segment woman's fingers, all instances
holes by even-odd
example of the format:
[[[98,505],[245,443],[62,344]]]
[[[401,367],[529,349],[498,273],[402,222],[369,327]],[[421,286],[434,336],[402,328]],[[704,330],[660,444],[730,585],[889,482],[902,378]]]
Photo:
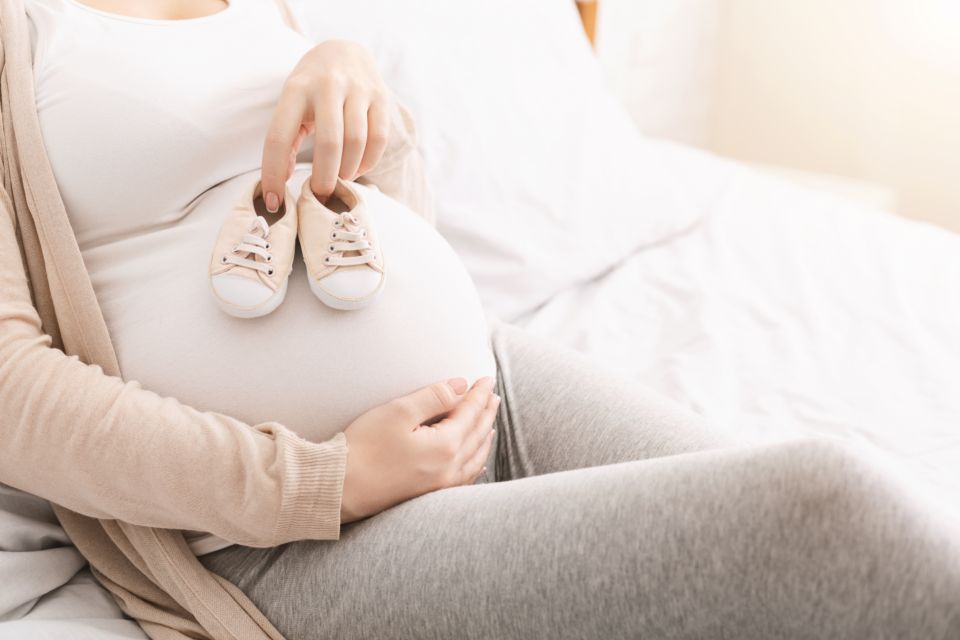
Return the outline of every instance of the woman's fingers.
[[[367,113],[367,130],[366,145],[356,176],[364,175],[378,165],[387,147],[389,140],[390,121],[389,114],[390,104],[387,100],[378,98],[372,101]]]
[[[455,407],[467,391],[467,381],[462,378],[453,378],[447,381],[435,383],[394,401],[396,405],[403,413],[403,419],[411,423],[410,426],[423,424],[440,415],[445,414]]]
[[[451,410],[446,418],[436,426],[448,432],[459,443],[464,442],[471,432],[475,429],[480,416],[488,404],[495,384],[493,378],[487,377],[478,380],[459,403]]]
[[[475,482],[485,469],[486,462],[489,458],[490,451],[494,440],[495,431],[490,430],[483,439],[480,446],[473,454],[464,465],[462,469],[464,484]]]
[[[333,192],[339,177],[350,181],[371,170],[379,163],[387,148],[391,114],[395,114],[389,94],[369,52],[357,44],[339,40],[330,40],[316,46],[303,56],[287,79],[267,134],[262,161],[262,181],[265,201],[270,212],[278,210],[284,196],[286,183],[295,169],[296,157],[304,136],[312,134],[315,139],[310,187],[318,198],[325,201]]]
[[[492,394],[486,407],[479,415],[474,429],[470,432],[461,449],[465,461],[460,470],[460,475],[463,483],[473,483],[482,472],[491,448],[495,433],[493,427],[495,423],[498,409],[500,405],[500,397]]]
[[[369,105],[367,101],[358,97],[352,97],[347,99],[343,109],[344,132],[343,149],[339,172],[339,177],[345,180],[353,180],[356,176],[363,158],[368,136],[368,115]]]
[[[265,141],[262,159],[262,186],[264,201],[269,211],[277,211],[282,203],[286,182],[290,177],[292,169],[290,158],[295,153],[301,139],[301,128],[306,105],[306,101],[298,91],[284,90],[273,116]]]
[[[473,428],[469,430],[465,436],[462,452],[463,459],[471,459],[487,438],[495,422],[500,402],[499,396],[495,395],[491,395],[485,408],[479,415]]]
[[[312,174],[310,180],[311,189],[319,199],[325,200],[334,192],[344,147],[344,101],[341,94],[332,92],[324,92],[323,97],[316,106],[315,113],[316,129],[314,133],[315,139]]]
[[[297,158],[304,139],[313,132],[313,123],[302,124],[290,151],[288,159],[288,168],[286,174],[289,178],[294,172],[296,168]]]

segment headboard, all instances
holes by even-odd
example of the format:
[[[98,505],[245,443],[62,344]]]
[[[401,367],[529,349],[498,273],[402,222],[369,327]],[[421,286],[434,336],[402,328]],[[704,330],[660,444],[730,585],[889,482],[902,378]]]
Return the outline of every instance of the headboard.
[[[596,35],[597,13],[599,0],[576,0],[576,1],[585,30],[591,42],[594,43]]]

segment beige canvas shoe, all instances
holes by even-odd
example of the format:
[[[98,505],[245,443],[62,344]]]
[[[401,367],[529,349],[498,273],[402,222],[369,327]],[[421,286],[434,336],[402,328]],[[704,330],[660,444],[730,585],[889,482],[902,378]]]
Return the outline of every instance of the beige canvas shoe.
[[[363,307],[376,297],[383,287],[385,278],[383,255],[371,225],[371,220],[359,192],[349,182],[338,180],[335,191],[326,204],[319,203],[306,180],[297,204],[299,220],[299,240],[306,267],[310,287],[314,294],[329,307],[341,310],[355,310]]]
[[[292,194],[287,192],[283,207],[276,213],[268,213],[263,201],[260,182],[256,181],[246,192],[244,196],[228,214],[223,224],[212,255],[209,268],[210,285],[215,299],[224,312],[239,318],[253,318],[268,314],[277,308],[284,298],[295,252],[297,233],[297,217]]]

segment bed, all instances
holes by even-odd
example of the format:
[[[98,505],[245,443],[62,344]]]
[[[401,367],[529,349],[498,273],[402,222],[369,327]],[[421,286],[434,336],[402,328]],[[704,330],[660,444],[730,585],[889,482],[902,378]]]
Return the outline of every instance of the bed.
[[[815,435],[843,439],[896,458],[904,479],[918,484],[945,509],[954,510],[960,491],[960,279],[960,236],[779,180],[694,149],[643,137],[606,89],[574,5],[547,0],[452,3],[446,0],[293,0],[294,11],[311,36],[351,38],[372,47],[390,84],[419,120],[420,143],[435,190],[440,230],[465,260],[491,318],[513,322],[576,349],[693,407],[719,428],[745,440],[768,440]],[[143,638],[92,580],[43,501],[0,489],[0,553],[18,564],[17,591],[0,590],[0,638]]]
[[[700,224],[669,241],[637,252],[597,278],[559,293],[542,306],[515,319],[519,324],[586,353],[698,410],[718,426],[748,440],[765,440],[812,435],[840,438],[895,455],[952,509],[960,492],[960,381],[955,373],[960,355],[960,237],[952,233],[746,171],[730,179],[728,191],[706,209]]]

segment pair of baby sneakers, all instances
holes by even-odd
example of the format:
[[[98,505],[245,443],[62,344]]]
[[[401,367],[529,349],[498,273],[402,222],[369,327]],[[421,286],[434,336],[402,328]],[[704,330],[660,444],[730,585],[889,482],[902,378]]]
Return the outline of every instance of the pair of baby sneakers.
[[[269,213],[263,201],[261,183],[257,181],[228,215],[220,231],[209,266],[209,278],[214,297],[223,311],[238,318],[253,318],[269,314],[281,304],[286,294],[298,237],[311,290],[326,306],[341,310],[352,310],[364,307],[382,290],[385,275],[382,252],[377,243],[363,199],[351,183],[339,179],[333,195],[323,204],[317,199],[306,180],[299,198],[295,201],[289,191],[278,213]]]

